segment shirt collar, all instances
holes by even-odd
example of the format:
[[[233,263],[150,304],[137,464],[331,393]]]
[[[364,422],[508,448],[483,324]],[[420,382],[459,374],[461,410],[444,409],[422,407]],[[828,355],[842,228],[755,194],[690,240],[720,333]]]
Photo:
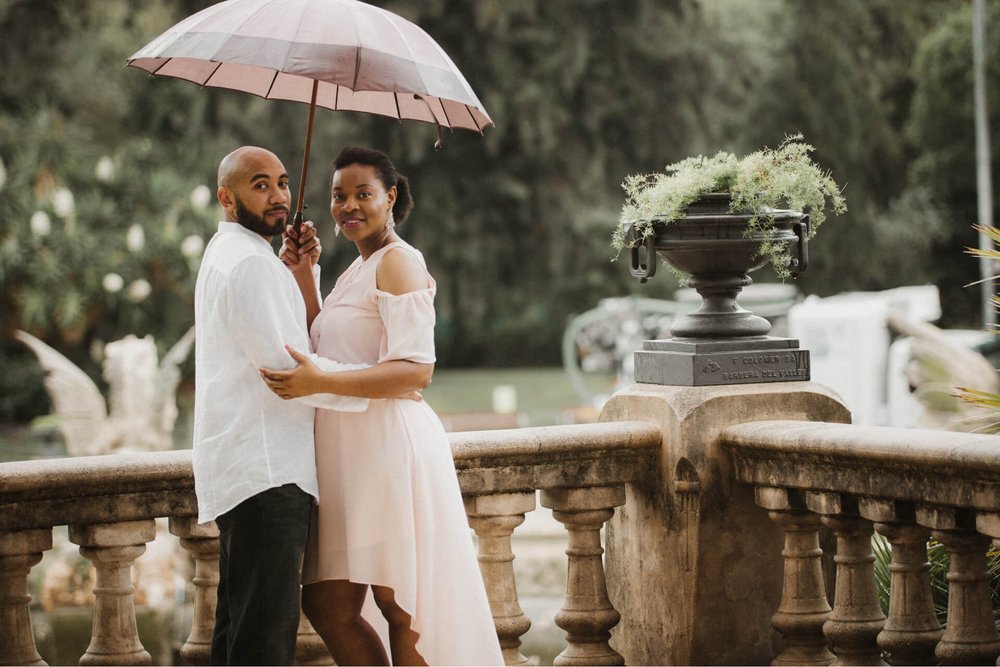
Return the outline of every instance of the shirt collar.
[[[219,221],[218,233],[237,233],[245,235],[251,238],[256,242],[262,244],[268,248],[273,250],[269,241],[259,234],[249,230],[239,223],[226,221]]]

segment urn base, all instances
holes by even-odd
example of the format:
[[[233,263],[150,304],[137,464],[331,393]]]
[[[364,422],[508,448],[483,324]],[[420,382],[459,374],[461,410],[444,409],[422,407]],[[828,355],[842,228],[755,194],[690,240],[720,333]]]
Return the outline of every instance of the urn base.
[[[687,386],[724,385],[810,380],[809,351],[799,348],[799,340],[766,336],[726,338],[712,340],[676,338],[644,341],[642,350],[634,352],[634,372],[636,382],[662,385]]]

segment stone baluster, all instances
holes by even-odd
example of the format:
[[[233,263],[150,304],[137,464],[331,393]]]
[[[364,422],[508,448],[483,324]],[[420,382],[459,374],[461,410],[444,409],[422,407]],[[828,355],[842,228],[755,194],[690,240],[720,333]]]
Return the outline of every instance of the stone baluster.
[[[889,541],[891,547],[890,580],[890,592],[887,621],[878,636],[878,646],[888,654],[888,662],[892,665],[936,665],[934,649],[944,632],[935,613],[930,578],[930,565],[927,560],[927,542],[931,530],[917,524],[912,506],[888,500],[866,498],[859,501],[859,511],[862,516],[875,522],[875,530]]]
[[[934,649],[943,634],[943,630],[934,611],[934,604],[930,581],[930,565],[927,560],[926,548],[929,531],[921,527],[878,523],[875,529],[889,540],[891,547],[889,614],[885,625],[878,639],[879,646],[890,654],[890,665],[935,665]]]
[[[772,625],[784,638],[784,650],[772,661],[772,665],[829,665],[835,659],[828,649],[823,627],[832,612],[827,599],[821,559],[823,553],[819,545],[820,517],[804,509],[798,498],[791,496],[787,489],[770,487],[755,487],[756,504],[768,510],[770,518],[782,526],[784,533],[784,575],[781,601],[777,611],[772,618]]]
[[[46,665],[37,652],[30,618],[29,605],[31,598],[28,594],[27,581],[31,568],[41,560],[43,552],[52,547],[52,528],[5,532],[0,530],[0,665]]]
[[[524,522],[526,513],[535,509],[535,492],[525,492],[474,496],[465,496],[465,507],[469,523],[479,539],[478,558],[503,656],[506,665],[529,665],[529,660],[520,653],[521,637],[530,628],[531,622],[524,613],[519,603],[513,566],[514,555],[511,546],[512,535],[515,528]]]
[[[169,518],[169,529],[172,534],[180,538],[180,544],[194,558],[195,570],[192,582],[195,585],[191,632],[180,650],[181,657],[188,665],[210,665],[211,644],[217,603],[217,591],[219,580],[219,531],[214,522],[199,524],[196,517],[190,516]]]
[[[833,610],[822,628],[831,645],[835,656],[834,665],[884,665],[876,639],[885,622],[877,592],[874,571],[875,558],[871,545],[873,526],[872,522],[859,516],[856,501],[836,493],[818,492],[806,492],[806,504],[808,509],[821,515],[821,522],[831,529],[836,539],[836,578]]]
[[[90,645],[80,661],[80,665],[151,665],[151,655],[142,647],[137,631],[131,580],[131,565],[146,549],[146,543],[155,539],[156,529],[154,519],[87,525],[70,525],[69,539],[80,546],[80,553],[93,564],[97,572],[92,633]]]
[[[556,615],[556,624],[566,632],[568,646],[554,661],[554,665],[624,665],[624,658],[609,645],[610,631],[620,620],[620,614],[611,604],[607,590],[600,533],[602,526],[614,515],[614,508],[625,503],[625,486],[620,484],[611,486],[545,489],[541,491],[541,504],[553,510],[553,516],[567,528],[569,537],[566,552],[568,559],[567,590],[563,608]]]
[[[979,534],[965,523],[954,508],[918,508],[917,522],[932,529],[934,538],[944,545],[949,554],[949,569],[947,577],[949,584],[947,626],[934,654],[941,664],[993,664],[1000,653],[1000,640],[994,620],[985,552],[990,542],[989,537]]]
[[[1000,549],[1000,513],[992,512],[981,512],[976,514],[976,527],[977,531],[992,538],[993,548]],[[995,664],[1000,665],[1000,658],[998,658]]]

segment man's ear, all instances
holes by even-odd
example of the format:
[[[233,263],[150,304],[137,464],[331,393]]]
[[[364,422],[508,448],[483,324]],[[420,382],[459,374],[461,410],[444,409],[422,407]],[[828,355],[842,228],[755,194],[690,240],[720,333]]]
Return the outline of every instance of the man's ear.
[[[227,213],[232,213],[235,209],[235,201],[230,190],[224,186],[220,186],[217,190],[217,197],[220,204]]]

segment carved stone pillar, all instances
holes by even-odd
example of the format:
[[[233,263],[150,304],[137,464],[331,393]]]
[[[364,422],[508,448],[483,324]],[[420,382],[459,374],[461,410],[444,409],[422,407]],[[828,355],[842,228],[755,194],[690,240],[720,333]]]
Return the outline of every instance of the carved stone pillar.
[[[810,512],[806,511],[790,497],[786,489],[758,486],[755,490],[757,504],[768,510],[770,518],[781,525],[784,531],[784,575],[781,601],[777,611],[772,618],[772,626],[784,637],[785,649],[772,661],[772,665],[829,665],[834,659],[827,646],[827,640],[823,633],[823,627],[830,615],[831,609],[827,600],[821,557],[823,553],[819,545],[820,517]]]
[[[136,521],[86,525],[70,525],[69,539],[80,546],[80,553],[96,567],[95,603],[91,642],[80,661],[80,665],[151,665],[151,655],[143,649],[137,633],[131,578],[131,564],[146,550],[146,543],[155,539],[156,531],[154,519]]]
[[[556,616],[556,624],[566,632],[568,646],[554,661],[554,665],[624,665],[624,658],[609,645],[610,631],[620,620],[620,614],[613,607],[608,596],[602,553],[600,531],[605,522],[613,516],[614,508],[625,503],[625,485],[598,487],[544,489],[541,493],[541,504],[553,510],[553,517],[565,525],[569,533],[567,590],[563,608]]]
[[[949,571],[947,577],[949,583],[947,627],[934,653],[942,665],[971,665],[994,664],[1000,651],[1000,638],[995,625],[986,562],[985,551],[990,542],[989,538],[970,531],[935,530],[933,535],[949,551]]]
[[[217,599],[217,591],[219,580],[219,532],[215,523],[198,524],[196,517],[169,517],[169,529],[172,534],[178,536],[182,547],[194,558],[195,570],[192,582],[195,586],[191,633],[180,650],[181,657],[189,665],[209,665]]]
[[[530,628],[531,622],[525,615],[519,603],[513,566],[514,555],[511,546],[511,540],[514,529],[525,521],[525,513],[535,509],[535,492],[465,496],[465,507],[469,522],[479,539],[478,558],[505,663],[509,665],[529,665],[528,659],[520,653],[521,637]]]
[[[941,626],[934,611],[926,546],[930,531],[922,526],[888,523],[875,523],[876,530],[888,539],[892,550],[889,611],[885,625],[878,637],[878,646],[889,653],[889,663],[893,665],[936,665],[934,650],[943,633]]]
[[[31,568],[41,560],[43,552],[52,547],[52,528],[8,532],[0,531],[0,665],[46,665],[37,652],[29,612],[30,597],[27,591],[27,578]]]
[[[884,626],[885,618],[880,605],[874,577],[874,555],[871,548],[872,523],[862,519],[833,516],[824,516],[822,520],[834,533],[837,539],[836,564],[836,587],[833,611],[824,625],[824,633],[833,646],[835,656],[834,665],[884,665],[876,638]]]

